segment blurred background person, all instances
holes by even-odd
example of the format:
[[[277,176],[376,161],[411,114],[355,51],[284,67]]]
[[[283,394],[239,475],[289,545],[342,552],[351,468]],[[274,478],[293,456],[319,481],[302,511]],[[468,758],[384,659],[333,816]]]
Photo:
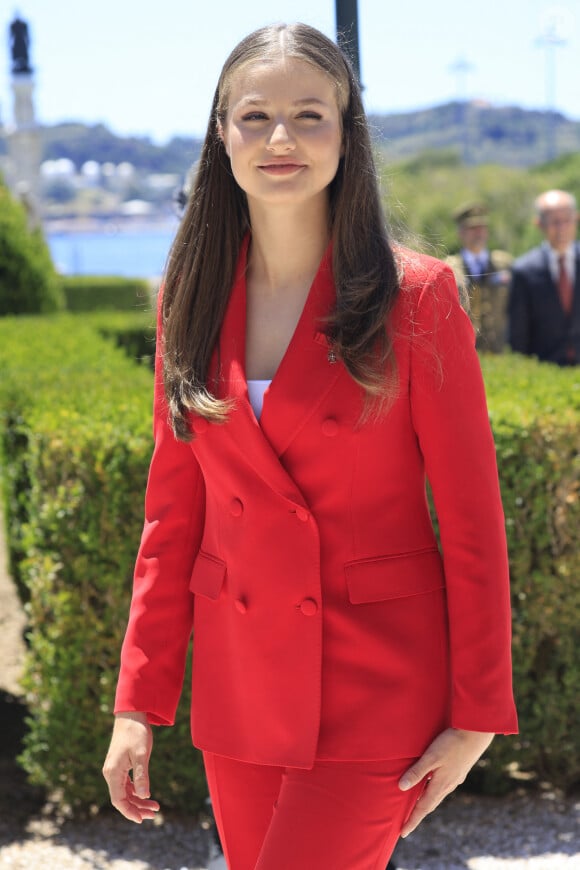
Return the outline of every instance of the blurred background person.
[[[505,251],[496,249],[490,251],[487,246],[489,234],[487,206],[479,203],[461,205],[453,214],[461,247],[459,253],[448,257],[446,261],[453,269],[460,291],[470,300],[470,315],[476,331],[476,346],[480,350],[498,353],[504,349],[507,341],[507,307],[513,257]]]
[[[513,351],[535,356],[540,360],[563,365],[577,365],[580,361],[580,244],[576,239],[578,220],[577,200],[571,193],[560,190],[551,190],[541,194],[535,201],[536,223],[545,237],[544,242],[517,259],[514,265],[509,305],[509,342]]]

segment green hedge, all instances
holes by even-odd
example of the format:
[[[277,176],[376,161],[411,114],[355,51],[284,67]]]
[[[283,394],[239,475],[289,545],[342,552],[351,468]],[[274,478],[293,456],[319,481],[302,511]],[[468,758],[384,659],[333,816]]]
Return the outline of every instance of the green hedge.
[[[133,565],[143,519],[143,498],[151,447],[152,375],[146,367],[134,365],[122,351],[103,339],[89,319],[66,315],[53,318],[6,318],[0,322],[0,367],[3,373],[0,389],[2,449],[10,544],[20,581],[28,589],[29,645],[24,684],[30,715],[22,762],[33,782],[56,792],[63,804],[78,808],[108,803],[100,769],[110,736],[112,698],[129,603]],[[206,792],[199,755],[191,747],[188,716],[189,692],[185,691],[176,729],[158,729],[152,768],[155,793],[166,807],[201,808]]]
[[[503,764],[516,765],[567,789],[580,784],[580,368],[561,369],[513,354],[503,357],[484,356],[483,364],[499,466],[508,537],[512,589],[514,680],[520,719],[521,737],[495,740],[489,755],[489,775],[492,782]]]
[[[60,790],[63,802],[79,807],[107,802],[100,770],[110,732],[110,711],[129,599],[132,568],[141,528],[144,487],[150,452],[151,372],[122,353],[123,333],[143,329],[147,348],[153,340],[143,315],[137,324],[127,315],[93,315],[85,317],[25,318],[0,320],[0,366],[6,374],[0,385],[0,420],[11,547],[19,578],[29,591],[30,646],[25,683],[31,715],[23,762],[35,782]],[[509,785],[505,767],[533,772],[567,789],[580,782],[580,661],[580,553],[577,542],[580,525],[580,369],[563,370],[514,356],[483,358],[499,462],[510,549],[514,618],[514,670],[522,736],[497,739],[473,778],[485,789],[498,792]],[[187,713],[189,693],[186,689],[176,729],[157,729],[153,768],[154,792],[165,805],[188,811],[203,804],[205,787],[198,754],[191,749]]]
[[[153,370],[155,355],[155,317],[150,308],[138,314],[126,312],[91,313],[89,321],[101,336],[114,342],[117,347],[121,348],[135,362],[146,364]]]
[[[63,294],[45,241],[40,229],[29,230],[27,215],[22,205],[14,200],[0,179],[0,316],[13,314],[47,313],[61,310],[64,306]]]
[[[74,276],[61,276],[61,284],[65,299],[65,306],[68,311],[75,312],[83,312],[97,310],[118,310],[125,311],[150,310],[153,290],[152,284],[145,279],[102,276],[72,275]]]

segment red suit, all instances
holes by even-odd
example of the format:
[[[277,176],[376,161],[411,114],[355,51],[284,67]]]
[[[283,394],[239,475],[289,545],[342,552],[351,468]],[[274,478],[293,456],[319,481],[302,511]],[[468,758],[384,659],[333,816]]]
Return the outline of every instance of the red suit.
[[[471,324],[460,305],[452,272],[437,260],[406,251],[397,252],[403,273],[401,290],[389,323],[397,359],[398,393],[390,409],[379,419],[361,423],[363,393],[331,351],[320,321],[334,304],[335,292],[327,253],[321,264],[290,345],[267,392],[259,424],[249,404],[244,369],[246,321],[245,272],[247,241],[243,247],[213,366],[218,396],[235,398],[235,406],[224,426],[193,417],[194,440],[190,445],[176,441],[169,426],[159,367],[156,375],[154,447],[146,498],[146,520],[137,562],[130,620],[123,648],[116,711],[147,711],[150,723],[171,724],[180,692],[187,646],[192,628],[194,637],[192,732],[194,744],[206,751],[250,762],[308,769],[318,759],[391,759],[420,756],[431,739],[446,727],[510,733],[518,728],[511,687],[509,579],[503,517],[493,442]],[[425,494],[425,476],[430,482],[439,519],[442,556],[438,549]]]

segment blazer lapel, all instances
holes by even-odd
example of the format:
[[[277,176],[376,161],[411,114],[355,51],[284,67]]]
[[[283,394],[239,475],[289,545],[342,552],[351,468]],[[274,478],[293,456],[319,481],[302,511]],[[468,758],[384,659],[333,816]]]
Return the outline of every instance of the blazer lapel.
[[[261,419],[261,429],[277,454],[281,456],[339,377],[343,367],[333,354],[329,343],[324,332],[324,320],[333,308],[336,297],[331,265],[332,249],[330,244],[322,259],[311,287],[303,310],[286,352],[265,395]]]
[[[330,247],[325,253],[308,295],[305,305],[290,343],[271,384],[266,393],[260,424],[256,419],[250,404],[245,369],[246,315],[246,266],[249,236],[244,241],[241,249],[235,278],[212,364],[212,374],[218,398],[232,397],[236,403],[225,426],[220,428],[233,439],[244,457],[273,488],[296,500],[299,491],[281,463],[279,458],[316,406],[333,386],[343,366],[333,359],[323,328],[322,319],[334,305],[335,293],[332,276]]]

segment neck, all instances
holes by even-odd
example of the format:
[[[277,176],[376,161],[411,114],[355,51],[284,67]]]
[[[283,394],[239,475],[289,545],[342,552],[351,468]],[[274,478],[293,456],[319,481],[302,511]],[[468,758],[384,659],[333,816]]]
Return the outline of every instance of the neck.
[[[568,243],[561,245],[557,246],[551,245],[550,246],[557,256],[565,255],[572,246],[573,243]]]
[[[309,287],[328,244],[330,236],[328,225],[328,202],[322,199],[319,203],[288,209],[265,208],[260,204],[249,203],[252,237],[248,265],[248,281],[260,287],[264,293],[273,296],[287,292],[293,288]]]
[[[485,246],[481,246],[483,247],[468,249],[470,248],[464,248],[465,252],[466,251],[473,256],[479,257],[484,254],[486,254],[487,250]]]

